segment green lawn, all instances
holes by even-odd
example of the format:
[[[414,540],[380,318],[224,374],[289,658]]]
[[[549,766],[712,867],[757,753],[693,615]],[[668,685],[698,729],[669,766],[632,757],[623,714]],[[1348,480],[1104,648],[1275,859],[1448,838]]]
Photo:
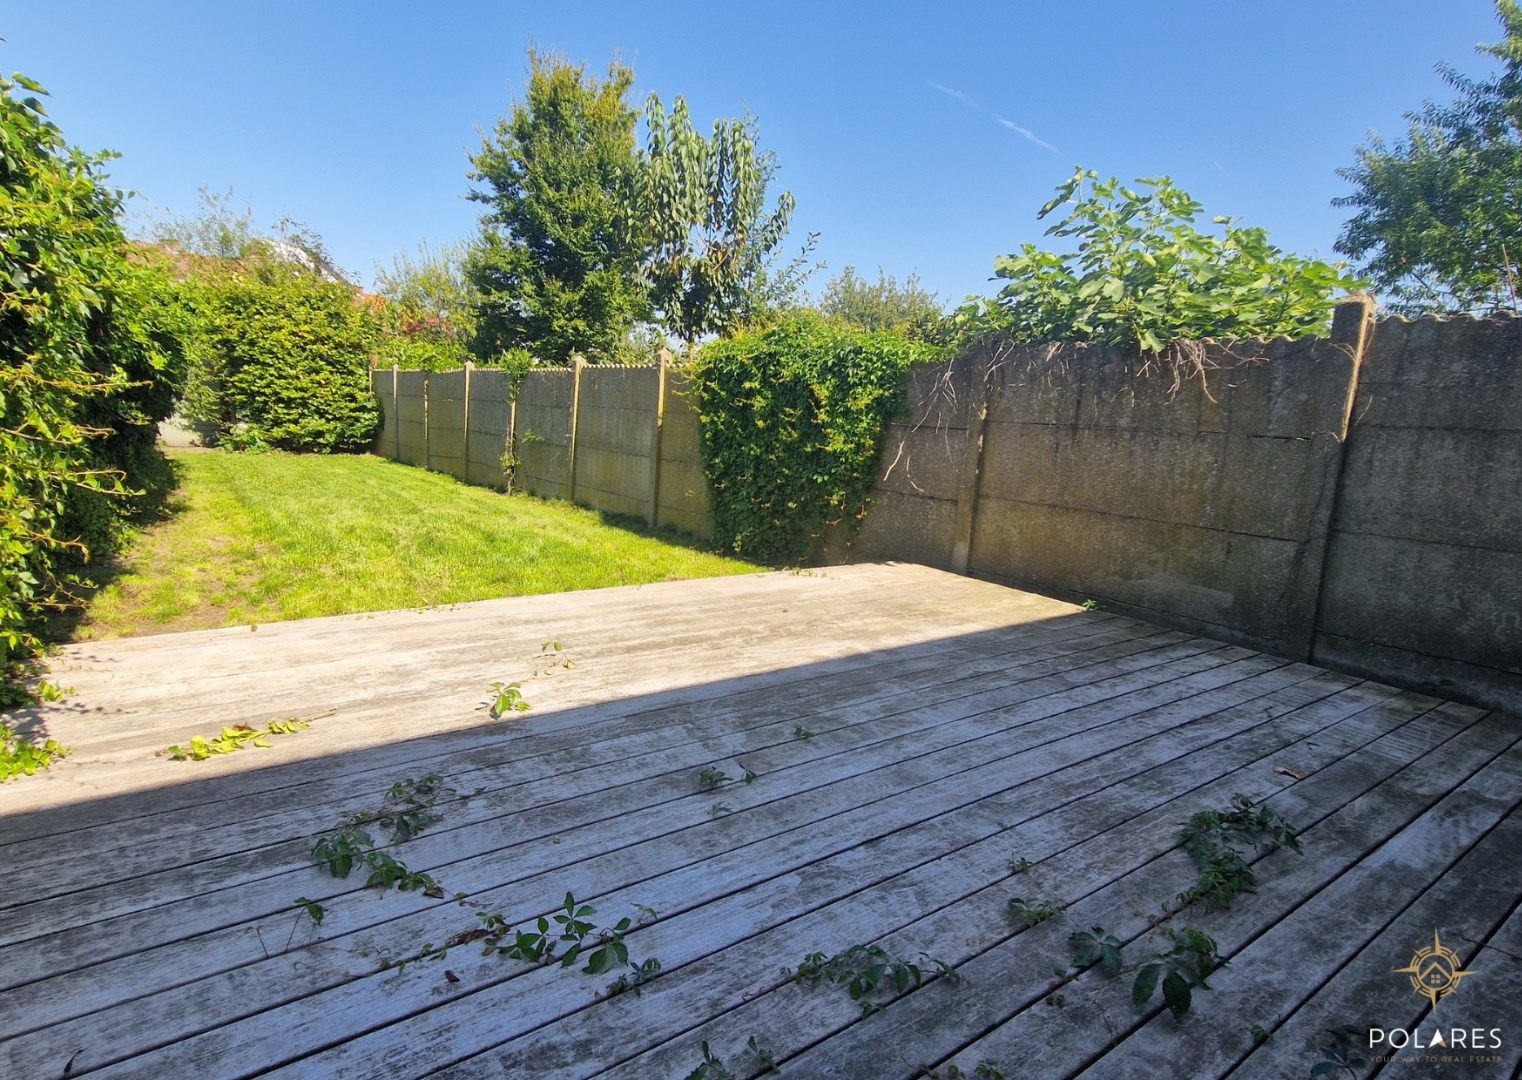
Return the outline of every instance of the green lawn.
[[[674,535],[656,534],[572,505],[467,486],[445,476],[373,457],[170,451],[179,479],[167,519],[142,532],[120,559],[120,573],[96,594],[74,636],[105,637],[261,622],[756,571],[752,564],[710,553]]]

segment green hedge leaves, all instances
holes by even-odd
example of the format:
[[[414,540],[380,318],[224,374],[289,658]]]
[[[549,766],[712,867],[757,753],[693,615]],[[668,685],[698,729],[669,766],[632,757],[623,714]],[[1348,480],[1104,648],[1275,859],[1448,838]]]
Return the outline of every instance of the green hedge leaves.
[[[369,364],[378,340],[374,313],[349,285],[297,271],[273,269],[259,275],[224,276],[197,281],[191,290],[196,330],[191,339],[192,379],[185,406],[190,418],[216,426],[230,445],[316,452],[358,451],[368,447],[380,422],[379,407],[369,384]]]
[[[902,407],[905,371],[912,362],[938,358],[932,348],[888,332],[861,332],[813,315],[803,314],[705,346],[692,366],[694,400],[701,418],[701,460],[710,486],[716,541],[740,554],[765,561],[784,562],[802,560],[819,544],[829,524],[862,514],[882,450],[887,424]]]

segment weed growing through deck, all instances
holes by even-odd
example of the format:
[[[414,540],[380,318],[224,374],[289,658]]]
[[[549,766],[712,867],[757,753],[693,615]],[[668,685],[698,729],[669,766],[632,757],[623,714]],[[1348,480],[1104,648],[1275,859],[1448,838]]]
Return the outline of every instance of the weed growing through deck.
[[[927,1080],[1005,1080],[1005,1073],[991,1061],[984,1060],[979,1062],[972,1073],[968,1073],[955,1064],[947,1064],[944,1072],[938,1069],[927,1069],[921,1074]]]
[[[715,803],[710,809],[710,818],[716,818],[730,814],[734,812],[733,807],[722,803]]]
[[[1312,1077],[1326,1076],[1336,1073],[1344,1073],[1355,1078],[1368,1063],[1363,1044],[1364,1035],[1352,1025],[1343,1025],[1333,1029],[1328,1029],[1329,1043],[1320,1049],[1321,1059],[1309,1070]]]
[[[716,790],[723,784],[731,779],[726,773],[716,767],[709,767],[704,769],[698,774],[698,781],[700,790],[706,792]]]
[[[1191,1009],[1193,989],[1208,989],[1207,977],[1224,965],[1214,940],[1195,928],[1186,926],[1178,930],[1165,930],[1173,946],[1167,952],[1155,955],[1138,966],[1132,990],[1132,1002],[1139,1007],[1145,1006],[1161,985],[1164,1002],[1175,1018],[1181,1017]]]
[[[569,670],[576,668],[576,663],[563,649],[562,643],[557,640],[544,642],[541,647],[540,662],[546,665],[535,672],[536,676],[550,674],[557,669]]]
[[[1177,931],[1170,929],[1165,931],[1171,943],[1169,951],[1154,954],[1131,969],[1136,975],[1132,988],[1132,1002],[1139,1007],[1145,1006],[1161,985],[1165,1003],[1176,1018],[1190,1011],[1193,989],[1208,989],[1207,980],[1209,975],[1224,965],[1214,941],[1198,929],[1186,926]],[[1081,970],[1095,964],[1106,976],[1115,977],[1126,971],[1122,941],[1099,925],[1088,930],[1076,932],[1069,936],[1075,966]],[[1254,1027],[1254,1037],[1262,1029]]]
[[[1181,843],[1195,864],[1199,875],[1196,883],[1178,896],[1181,907],[1200,901],[1209,911],[1227,908],[1236,896],[1255,891],[1256,876],[1246,862],[1244,847],[1261,854],[1284,846],[1298,853],[1301,849],[1293,829],[1275,811],[1257,804],[1245,794],[1234,794],[1227,809],[1200,811],[1190,818],[1181,835]]]
[[[858,944],[832,957],[820,952],[807,954],[794,975],[795,982],[812,986],[824,981],[845,987],[852,1000],[859,1002],[864,1017],[882,1008],[882,1003],[871,1000],[877,990],[892,990],[900,994],[911,988],[922,986],[925,977],[924,967],[933,968],[936,974],[958,983],[961,978],[950,964],[922,953],[916,960],[892,956],[879,946]]]
[[[546,965],[557,962],[563,967],[571,967],[584,958],[583,974],[600,975],[627,968],[608,988],[609,997],[630,990],[638,994],[642,985],[661,971],[660,960],[630,961],[625,937],[627,933],[656,919],[657,911],[636,903],[636,916],[626,916],[610,927],[600,927],[590,920],[597,909],[581,903],[568,891],[559,911],[548,917],[541,917],[527,928],[516,929],[499,913],[479,912],[483,931],[471,932],[465,937],[483,940],[487,951],[525,962]]]
[[[431,875],[411,870],[390,853],[379,850],[370,830],[374,828],[384,832],[386,843],[399,844],[415,837],[440,819],[433,808],[443,790],[442,779],[435,773],[418,778],[400,781],[389,789],[382,805],[376,809],[342,814],[338,829],[319,838],[312,851],[313,859],[333,877],[346,878],[358,864],[368,869],[366,886],[383,890],[393,887],[403,891],[419,891],[431,897],[443,898],[443,889]]]
[[[51,738],[36,742],[20,736],[10,727],[0,722],[0,782],[6,782],[21,776],[30,776],[50,766],[58,759],[68,755],[71,750]]]
[[[173,760],[206,760],[211,757],[249,748],[270,748],[270,737],[281,735],[292,735],[309,728],[312,721],[333,714],[336,710],[329,711],[304,719],[295,717],[271,721],[259,729],[245,723],[223,727],[219,735],[194,735],[187,746],[171,745],[159,752],[159,756],[166,756]]]
[[[1024,874],[1032,868],[1033,864],[1028,858],[1022,858],[1012,861],[1009,865],[1010,874],[1017,875]]]
[[[815,733],[801,724],[795,724],[792,732],[794,739],[801,740],[808,740],[815,737]]]
[[[1032,927],[1065,914],[1065,907],[1050,901],[1042,900],[1028,900],[1018,897],[1008,900],[1008,915],[1012,924],[1021,929]]]
[[[724,1060],[713,1053],[709,1043],[705,1040],[701,1045],[702,1062],[685,1076],[684,1080],[735,1080],[735,1076]],[[747,1041],[746,1050],[754,1060],[753,1070],[756,1075],[763,1075],[780,1072],[775,1063],[774,1054],[759,1045],[756,1038],[753,1034]]]
[[[1096,926],[1087,931],[1079,931],[1070,935],[1069,940],[1073,950],[1075,967],[1086,968],[1096,963],[1105,974],[1113,977],[1120,974],[1124,966],[1122,944],[1113,934],[1107,934],[1103,927]]]
[[[531,707],[521,692],[521,683],[505,683],[498,681],[489,685],[493,695],[485,705],[489,707],[489,714],[492,719],[498,719],[510,712],[527,712]]]

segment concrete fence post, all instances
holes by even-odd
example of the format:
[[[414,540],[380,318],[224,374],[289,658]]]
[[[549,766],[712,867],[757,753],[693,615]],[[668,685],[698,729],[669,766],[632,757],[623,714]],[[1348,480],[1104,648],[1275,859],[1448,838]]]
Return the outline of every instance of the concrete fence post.
[[[471,404],[473,361],[467,360],[464,365],[462,417],[463,429],[462,436],[463,456],[462,471],[467,480],[471,474],[470,440],[471,436]]]
[[[949,570],[964,573],[969,572],[971,565],[970,551],[975,529],[989,415],[993,390],[994,372],[992,365],[986,365],[980,381],[979,395],[971,405],[967,422],[967,442],[954,514],[954,528]]]
[[[578,354],[572,357],[572,391],[569,424],[568,500],[574,503],[576,499],[576,472],[579,411],[582,375],[586,362],[584,358]]]
[[[392,456],[394,460],[401,460],[400,419],[399,396],[399,365],[394,363],[391,371],[392,403],[392,415],[391,420],[394,429],[393,452]]]
[[[1337,440],[1336,459],[1332,469],[1327,510],[1320,524],[1323,533],[1311,620],[1302,658],[1313,661],[1324,612],[1324,599],[1343,490],[1349,440],[1363,371],[1363,361],[1368,352],[1375,330],[1376,301],[1368,294],[1354,294],[1335,306],[1329,340],[1346,350],[1351,364],[1348,388],[1341,412]]]
[[[431,430],[429,400],[429,373],[424,370],[422,382],[422,402],[424,445],[424,465],[426,469],[432,470],[431,449]]]
[[[659,511],[659,488],[667,377],[670,355],[666,349],[658,351],[656,373],[657,379],[649,490],[648,522],[652,529],[657,527]]]
[[[516,429],[517,396],[522,384],[522,377],[515,382],[509,377],[507,385],[509,394],[507,424],[505,444],[506,457],[513,467],[503,470],[506,489],[510,494],[514,489],[516,477],[519,466],[517,454]]]

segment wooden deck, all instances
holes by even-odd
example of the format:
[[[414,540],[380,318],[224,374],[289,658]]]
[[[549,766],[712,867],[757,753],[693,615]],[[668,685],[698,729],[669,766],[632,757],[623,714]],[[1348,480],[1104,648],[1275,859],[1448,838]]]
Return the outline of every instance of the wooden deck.
[[[981,582],[899,564],[699,581],[71,646],[55,667],[75,695],[31,718],[75,750],[49,773],[0,787],[0,1077],[318,1077],[688,1077],[710,1049],[737,1078],[757,1074],[752,1037],[787,1077],[908,1077],[991,1061],[1008,1077],[1308,1076],[1331,1026],[1433,1028],[1430,1005],[1397,973],[1437,930],[1474,973],[1435,1012],[1441,1026],[1503,1029],[1493,1060],[1437,1075],[1513,1076],[1522,1053],[1522,723],[1503,717]],[[659,957],[663,971],[638,994],[603,995],[610,978],[484,954],[477,940],[398,970],[397,962],[476,927],[479,909],[522,923],[557,909],[568,890],[609,923],[645,904],[659,915],[626,937],[631,958]],[[1258,889],[1223,911],[1161,915],[1195,876],[1176,840],[1183,820],[1238,793],[1265,800],[1300,829],[1303,855],[1280,849],[1257,862]],[[446,895],[374,890],[314,868],[309,852],[344,812],[375,807],[393,782],[433,772],[444,777],[438,824],[393,850],[411,869],[436,875]],[[1130,1004],[1130,980],[1072,968],[1068,934],[1101,925],[1138,960],[1182,922],[1209,932],[1229,960],[1184,1019]],[[868,1016],[836,985],[798,986],[789,976],[807,953],[876,942],[892,953],[953,963],[962,979],[932,978]],[[153,752],[221,725],[324,713],[309,730],[203,763],[170,762]],[[533,710],[494,723],[478,707],[492,681],[520,682]],[[1011,896],[1065,904],[1065,916],[1019,931],[1005,913]],[[698,773],[711,766],[735,778],[704,792]],[[319,926],[293,905],[301,896],[326,908]],[[540,655],[557,639],[574,667]]]

